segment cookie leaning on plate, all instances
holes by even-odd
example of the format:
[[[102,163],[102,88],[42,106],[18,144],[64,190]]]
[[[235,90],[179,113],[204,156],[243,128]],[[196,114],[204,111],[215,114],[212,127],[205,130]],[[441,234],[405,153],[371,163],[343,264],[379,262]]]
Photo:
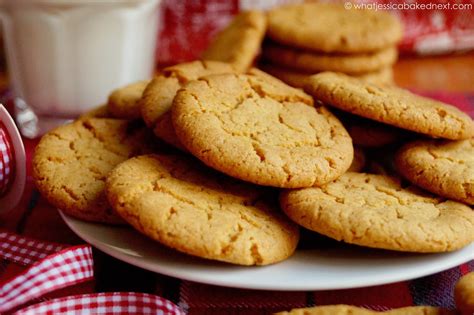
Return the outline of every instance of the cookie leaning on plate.
[[[387,311],[379,312],[363,308],[349,305],[329,305],[323,306],[296,309],[286,312],[275,313],[275,315],[375,315],[379,314],[390,315],[446,315],[450,314],[454,315],[456,313],[441,308],[426,306],[403,307],[403,308],[394,309]]]
[[[374,51],[395,45],[401,39],[402,33],[400,22],[393,16],[385,12],[368,10],[347,10],[341,4],[305,3],[281,6],[269,11],[267,36],[278,43],[315,51],[324,52],[358,53]]]
[[[289,217],[299,224],[309,229],[338,240],[353,244],[369,247],[411,252],[438,252],[453,251],[466,246],[474,240],[474,211],[464,204],[452,201],[448,201],[417,191],[414,187],[403,188],[398,180],[387,176],[358,173],[346,173],[334,181],[318,188],[308,188],[290,191],[282,192],[280,200],[282,208]]]
[[[115,224],[123,222],[112,210],[106,200],[104,190],[106,176],[116,165],[135,155],[152,151],[152,135],[140,124],[114,119],[89,118],[56,128],[43,136],[36,149],[33,159],[33,176],[36,186],[42,195],[53,205],[68,214],[83,220]]]
[[[409,143],[402,147],[396,155],[395,160],[398,171],[406,178],[413,183],[427,190],[442,196],[469,204],[474,206],[474,138],[465,140],[455,141],[431,140],[422,140]]]
[[[324,72],[311,77],[304,89],[315,98],[327,104],[348,112],[374,120],[401,128],[424,134],[429,136],[454,140],[466,139],[474,136],[474,123],[471,118],[456,107],[438,101],[413,94],[406,90],[394,87],[382,87],[359,80],[340,73]]]
[[[345,172],[350,166],[353,156],[353,149],[350,137],[340,122],[323,106],[312,107],[313,99],[301,91],[288,86],[282,82],[254,68],[247,74],[229,74],[209,76],[191,82],[180,90],[174,100],[172,110],[173,125],[180,140],[188,150],[206,164],[228,175],[257,184],[279,187],[305,187],[323,184],[336,178]]]
[[[220,61],[232,64],[238,70],[243,72],[249,69],[260,50],[261,45],[266,29],[267,21],[264,12],[254,10],[243,12],[237,15],[228,26],[218,33],[203,54],[201,59]]]
[[[148,155],[134,158],[123,163],[113,170],[107,180],[107,197],[114,208],[123,218],[140,232],[165,245],[191,255],[209,259],[244,265],[266,265],[286,259],[294,252],[299,238],[298,227],[282,214],[277,205],[265,199],[265,189],[240,182],[209,169],[193,158],[179,155]]]

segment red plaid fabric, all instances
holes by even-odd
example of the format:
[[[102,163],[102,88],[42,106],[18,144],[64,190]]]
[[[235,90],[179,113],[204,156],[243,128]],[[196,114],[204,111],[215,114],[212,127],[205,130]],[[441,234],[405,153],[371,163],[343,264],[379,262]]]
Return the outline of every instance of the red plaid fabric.
[[[6,131],[4,124],[0,120],[0,196],[4,195],[9,189],[10,185],[13,181],[13,172],[15,169],[14,163],[15,163],[13,152],[10,145],[11,141]]]
[[[68,246],[55,243],[47,243],[26,237],[7,232],[0,232],[0,258],[14,262],[24,266],[30,265],[46,257],[47,256],[62,250]]]
[[[15,315],[19,314],[26,315],[53,314],[102,314],[106,315],[121,314],[152,314],[175,315],[184,315],[184,313],[174,304],[169,301],[154,295],[142,293],[119,292],[113,293],[102,293],[71,296],[48,301],[31,306],[16,312]]]

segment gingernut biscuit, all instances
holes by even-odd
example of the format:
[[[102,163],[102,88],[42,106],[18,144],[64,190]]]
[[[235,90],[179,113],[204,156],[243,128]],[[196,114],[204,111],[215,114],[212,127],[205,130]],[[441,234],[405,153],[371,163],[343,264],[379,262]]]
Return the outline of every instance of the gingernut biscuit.
[[[280,199],[281,207],[292,220],[306,228],[340,241],[368,247],[410,252],[441,252],[454,251],[470,244],[474,239],[474,211],[464,204],[435,197],[422,192],[414,187],[403,188],[399,180],[388,176],[359,173],[346,173],[331,183],[318,187],[284,191]]]
[[[398,54],[396,47],[390,47],[370,53],[360,54],[326,54],[307,51],[284,46],[273,43],[267,43],[262,50],[262,57],[273,63],[289,68],[309,73],[310,72],[316,73],[326,71],[342,72],[351,75],[356,75],[369,72],[375,72],[388,67],[395,63]]]
[[[147,86],[140,101],[140,111],[143,119],[148,127],[154,130],[155,135],[169,144],[175,145],[180,142],[175,136],[174,130],[162,129],[171,126],[170,116],[165,114],[170,110],[173,100],[178,90],[188,82],[192,80],[196,80],[202,76],[213,74],[232,73],[236,71],[232,65],[226,63],[215,61],[194,61],[192,62],[184,63],[169,67],[164,69],[161,75],[155,77]],[[179,145],[178,148],[182,149],[182,145]]]
[[[124,222],[111,209],[105,197],[104,191],[106,175],[118,164],[136,155],[151,152],[152,148],[150,141],[153,137],[142,124],[123,120],[111,119],[88,118],[58,127],[44,135],[36,148],[33,160],[33,175],[36,186],[42,195],[53,205],[71,216],[88,221],[116,224]]]
[[[209,169],[193,158],[179,155],[145,155],[128,160],[113,170],[107,180],[107,196],[110,203],[119,214],[138,231],[167,246],[182,252],[199,257],[242,265],[265,265],[278,262],[287,258],[295,251],[299,238],[299,228],[282,214],[277,203],[273,203],[266,199],[264,189],[240,182]]]
[[[150,81],[139,81],[114,90],[109,96],[107,105],[109,113],[115,118],[125,119],[130,120],[137,119],[141,118],[140,111],[139,102],[145,89],[149,82]]]
[[[436,307],[426,306],[418,306],[398,308],[387,311],[379,312],[359,307],[348,305],[329,305],[325,306],[319,306],[315,307],[294,309],[287,312],[279,312],[274,315],[375,315],[379,314],[388,315],[442,315],[455,314],[455,312]]]
[[[304,3],[281,6],[268,11],[268,25],[267,36],[276,42],[286,45],[314,51],[330,53],[334,52],[347,53],[362,53],[380,50],[395,45],[402,37],[402,30],[401,23],[393,16],[385,12],[368,10],[348,10],[339,4],[315,3]]]
[[[238,70],[242,72],[247,70],[251,67],[254,60],[259,53],[261,44],[266,30],[267,21],[266,16],[263,12],[254,10],[243,12],[237,15],[230,24],[219,33],[217,35],[202,55],[202,59],[207,60],[212,60],[224,62],[231,64]]]
[[[465,140],[455,141],[431,140],[422,140],[409,143],[403,146],[395,156],[395,162],[399,172],[412,183],[438,195],[463,202],[467,204],[474,205],[474,138]]]
[[[308,84],[309,80],[312,75],[317,74],[317,72],[312,73],[308,73],[279,66],[269,63],[264,63],[259,66],[262,70],[276,77],[291,86],[299,88],[304,88],[306,84]],[[381,85],[389,85],[393,84],[393,71],[391,67],[387,67],[373,72],[362,73],[357,75],[352,75],[350,76],[358,78],[367,82],[375,83]]]
[[[229,175],[243,180],[262,185],[291,188],[321,185],[338,177],[348,169],[353,157],[353,149],[351,139],[340,122],[323,106],[312,106],[313,102],[312,98],[303,92],[288,86],[282,82],[260,71],[254,69],[248,74],[231,74],[208,76],[191,82],[179,91],[174,100],[172,110],[173,125],[180,141],[190,152],[209,166]]]
[[[348,112],[397,127],[438,138],[444,138],[452,140],[459,140],[474,137],[474,123],[469,116],[454,106],[413,94],[408,91],[396,87],[380,86],[355,79],[340,73],[324,72],[311,77],[305,88],[307,92],[317,99],[327,104]]]
[[[82,120],[92,118],[113,118],[109,112],[106,104],[104,104],[90,110],[84,113],[77,118],[77,120]]]
[[[470,272],[461,277],[456,284],[454,291],[454,296],[457,310],[463,315],[469,315],[474,314],[474,272]]]

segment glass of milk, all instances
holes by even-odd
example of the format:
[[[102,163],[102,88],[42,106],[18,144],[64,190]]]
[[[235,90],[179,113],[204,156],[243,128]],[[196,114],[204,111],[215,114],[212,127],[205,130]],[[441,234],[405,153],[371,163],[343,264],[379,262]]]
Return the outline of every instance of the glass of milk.
[[[15,98],[16,118],[23,135],[32,138],[105,102],[109,93],[114,89],[132,82],[151,77],[154,69],[156,41],[160,20],[159,5],[161,0],[0,0],[0,14],[5,40],[9,77]]]

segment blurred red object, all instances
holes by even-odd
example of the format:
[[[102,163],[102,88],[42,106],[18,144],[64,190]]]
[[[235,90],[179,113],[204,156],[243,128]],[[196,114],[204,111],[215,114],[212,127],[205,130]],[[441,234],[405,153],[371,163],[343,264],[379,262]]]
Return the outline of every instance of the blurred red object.
[[[437,54],[474,49],[474,0],[431,1],[421,0],[346,0],[330,0],[326,2],[352,3],[351,10],[357,9],[355,4],[365,4],[369,9],[388,10],[399,17],[405,27],[404,37],[399,47],[402,53],[431,54]],[[187,0],[180,1],[164,0],[162,4],[163,24],[159,40],[157,60],[160,65],[166,65],[198,58],[216,32],[225,26],[235,14],[242,10],[253,8],[267,9],[273,6],[291,2],[303,2],[296,0]]]

